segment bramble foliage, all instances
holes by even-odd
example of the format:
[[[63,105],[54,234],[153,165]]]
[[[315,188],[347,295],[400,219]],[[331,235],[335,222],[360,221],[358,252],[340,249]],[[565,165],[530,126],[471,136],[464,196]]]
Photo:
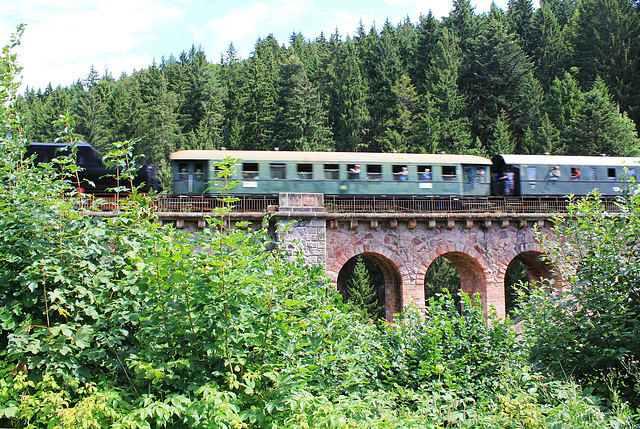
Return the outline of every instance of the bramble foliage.
[[[552,261],[562,268],[567,284],[564,293],[558,295],[542,290],[535,291],[521,313],[530,345],[530,358],[558,376],[567,378],[572,377],[585,386],[612,400],[619,394],[622,401],[637,409],[640,404],[640,387],[637,367],[629,367],[640,358],[640,270],[640,252],[638,231],[640,227],[640,202],[637,185],[632,184],[617,203],[621,213],[609,214],[597,194],[572,202],[569,216],[557,219],[554,229],[560,243],[548,250]]]
[[[55,166],[23,160],[25,148],[19,120],[9,103],[0,106],[2,124],[0,168],[0,426],[32,428],[250,428],[394,428],[413,427],[440,428],[623,427],[626,416],[609,416],[599,410],[597,398],[582,394],[575,385],[545,381],[517,358],[514,334],[502,321],[486,318],[479,303],[466,298],[460,313],[449,295],[430,301],[425,319],[411,309],[386,326],[367,323],[342,304],[338,292],[331,289],[320,268],[289,260],[263,230],[226,229],[230,221],[223,210],[207,221],[209,226],[195,235],[156,223],[153,199],[128,188],[128,198],[117,201],[117,217],[93,218],[75,206],[81,196],[73,187],[74,159],[61,159]],[[11,101],[14,57],[5,49],[0,77],[0,98]],[[127,158],[132,142],[117,142],[113,155],[127,177],[134,164]],[[220,165],[222,175],[228,175],[232,159]],[[67,126],[61,137],[73,141],[73,130]]]

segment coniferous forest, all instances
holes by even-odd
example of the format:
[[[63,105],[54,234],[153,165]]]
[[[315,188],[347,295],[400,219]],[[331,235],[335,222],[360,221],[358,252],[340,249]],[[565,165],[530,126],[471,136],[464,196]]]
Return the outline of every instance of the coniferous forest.
[[[476,14],[469,0],[455,0],[449,15],[441,20],[432,15],[422,16],[418,22],[384,23],[381,28],[357,28],[353,36],[292,34],[286,42],[270,36],[257,40],[249,58],[243,60],[231,44],[222,59],[210,58],[196,45],[176,56],[170,54],[140,71],[115,77],[92,70],[70,87],[27,89],[17,104],[25,118],[30,141],[53,141],[57,131],[51,123],[67,111],[76,122],[76,131],[104,155],[108,142],[139,138],[136,150],[147,155],[147,162],[166,166],[168,154],[179,149],[247,149],[313,150],[496,154],[500,153],[594,155],[635,155],[639,154],[640,98],[640,7],[636,0],[542,0],[536,10],[530,0],[510,0],[506,11],[494,5],[488,13]]]

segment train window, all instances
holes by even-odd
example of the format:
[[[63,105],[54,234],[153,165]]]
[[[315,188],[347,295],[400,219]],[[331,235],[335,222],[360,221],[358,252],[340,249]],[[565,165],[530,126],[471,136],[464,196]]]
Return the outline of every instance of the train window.
[[[418,180],[428,181],[432,179],[432,166],[430,165],[420,165],[422,166],[418,166],[417,174],[418,176]]]
[[[258,164],[256,163],[250,163],[244,162],[246,163],[242,163],[242,171],[243,179],[257,179],[259,175],[258,170],[259,172]]]
[[[405,165],[394,165],[392,168],[393,175],[393,179],[396,180],[408,180],[408,167]]]
[[[455,181],[457,180],[456,171],[456,167],[454,166],[442,166],[442,179],[445,181]]]
[[[300,179],[311,179],[313,178],[312,171],[313,173],[312,164],[298,164],[297,167],[297,177]]]
[[[272,179],[285,179],[286,177],[286,165],[284,164],[270,164],[271,176]]]
[[[195,163],[194,166],[194,178],[197,180],[201,180],[204,178],[204,174],[203,165],[202,163]]]
[[[486,181],[486,172],[485,168],[482,167],[478,167],[476,171],[475,179],[475,183],[482,183]]]
[[[533,181],[537,180],[537,168],[535,167],[527,167],[526,171],[527,173],[527,180],[529,180]]]
[[[616,173],[615,168],[608,168],[607,171],[608,180],[616,180]]]
[[[466,183],[471,183],[473,174],[472,169],[471,167],[464,167],[463,170],[463,181]]]
[[[347,166],[348,172],[348,179],[351,180],[356,180],[360,179],[361,168],[359,164],[350,164]]]
[[[572,167],[570,171],[571,171],[570,176],[572,180],[576,180],[580,179],[581,174],[580,169],[576,167]]]
[[[590,180],[595,181],[597,180],[597,168],[591,167],[590,170]]]
[[[339,178],[339,165],[335,164],[324,164],[324,176],[326,180],[338,180]]]
[[[180,163],[179,166],[179,170],[178,179],[183,180],[187,180],[188,178],[188,167],[187,163]]]
[[[367,165],[366,167],[366,171],[367,175],[366,176],[367,180],[382,180],[382,166],[380,165]]]

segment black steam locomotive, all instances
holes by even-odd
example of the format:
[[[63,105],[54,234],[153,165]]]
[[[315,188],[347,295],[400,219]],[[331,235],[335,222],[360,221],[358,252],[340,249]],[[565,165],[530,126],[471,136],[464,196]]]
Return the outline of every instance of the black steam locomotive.
[[[85,193],[96,194],[103,194],[116,187],[118,182],[114,176],[118,173],[116,169],[105,167],[98,153],[88,142],[78,142],[76,164],[83,169],[78,174],[80,181],[79,186]],[[57,157],[69,155],[69,144],[63,143],[31,143],[27,149],[27,156],[35,155],[35,164],[50,162]],[[157,168],[153,165],[143,165],[138,170],[134,182],[134,186],[144,185],[140,188],[140,192],[148,192],[152,190],[156,192],[161,192],[163,188],[158,178]]]

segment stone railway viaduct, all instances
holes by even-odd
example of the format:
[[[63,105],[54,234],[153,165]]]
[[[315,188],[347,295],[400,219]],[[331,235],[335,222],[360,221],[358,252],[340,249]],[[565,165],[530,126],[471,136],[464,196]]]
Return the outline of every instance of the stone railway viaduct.
[[[300,250],[306,263],[323,265],[326,273],[336,287],[340,270],[352,258],[362,254],[375,261],[384,273],[386,316],[388,320],[412,303],[423,313],[425,306],[424,278],[429,266],[437,257],[444,256],[458,269],[462,290],[469,294],[478,294],[487,312],[494,307],[499,317],[505,317],[505,274],[510,263],[516,259],[520,260],[526,268],[530,279],[541,280],[555,278],[552,268],[539,258],[544,252],[535,231],[552,238],[552,214],[469,213],[455,214],[431,213],[325,213],[322,194],[280,194],[279,203],[272,219],[272,226],[277,239],[294,254]],[[178,227],[189,227],[198,214],[159,213],[160,219],[166,222],[175,222]],[[254,221],[258,222],[264,214],[253,214]],[[289,228],[283,229],[282,224],[289,224]],[[251,218],[248,213],[242,219]]]

